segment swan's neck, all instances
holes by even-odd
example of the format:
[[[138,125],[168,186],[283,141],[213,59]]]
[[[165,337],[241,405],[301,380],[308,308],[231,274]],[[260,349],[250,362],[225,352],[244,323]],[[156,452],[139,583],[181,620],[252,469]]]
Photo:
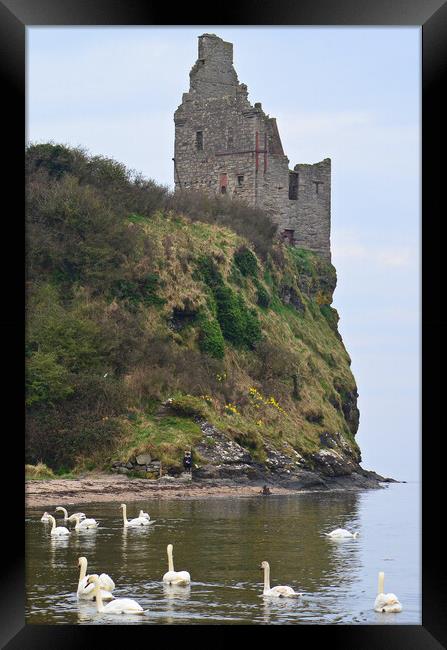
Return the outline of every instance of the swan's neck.
[[[80,569],[80,574],[78,587],[80,587],[80,585],[81,581],[85,578],[87,569],[87,563],[82,561]]]
[[[379,594],[384,593],[384,572],[379,572],[378,583],[378,592]]]
[[[268,565],[264,567],[264,591],[269,591],[270,589],[270,569],[269,565]]]
[[[170,547],[168,550],[168,571],[173,572],[174,572],[173,555],[173,551]]]
[[[55,518],[51,516],[50,522],[51,521],[52,523],[52,529],[53,531],[56,527],[56,523]]]
[[[58,510],[62,512],[63,512],[64,516],[64,519],[67,520],[68,518],[68,511],[63,507],[59,507]]]
[[[128,522],[127,517],[127,508],[125,504],[124,505],[122,509],[123,511],[123,519],[125,526]]]
[[[102,597],[99,581],[97,583],[96,581],[95,591],[95,595],[97,607],[98,612],[102,612],[104,611],[104,607]]]

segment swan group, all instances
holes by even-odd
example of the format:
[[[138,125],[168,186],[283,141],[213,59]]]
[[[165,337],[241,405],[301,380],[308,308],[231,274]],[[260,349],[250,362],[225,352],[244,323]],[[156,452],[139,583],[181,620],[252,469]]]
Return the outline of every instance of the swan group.
[[[135,600],[128,598],[122,598],[114,599],[106,604],[103,604],[103,591],[100,585],[100,578],[96,573],[89,576],[87,581],[89,585],[93,585],[94,591],[94,597],[96,601],[97,609],[98,613],[111,614],[144,614],[144,610]]]
[[[80,520],[79,514],[74,514],[69,517],[69,521],[74,521],[76,522],[75,526],[75,530],[85,530],[94,528],[98,528],[98,524],[96,520],[92,518],[87,518]]]
[[[124,527],[136,527],[148,525],[152,523],[149,518],[145,516],[141,516],[128,520],[127,517],[127,508],[126,504],[122,503],[120,507],[122,508],[123,512],[123,517]],[[148,513],[143,513],[146,514]]]
[[[69,517],[68,512],[64,507],[59,506],[55,508],[55,512],[59,511],[63,512],[64,516],[64,521],[67,521],[76,516],[80,519],[85,519],[86,517],[84,513],[80,512],[75,513]]]
[[[88,575],[87,570],[88,563],[86,556],[78,557],[78,564],[80,571],[76,595],[78,599],[95,600],[98,613],[141,614],[145,611],[135,600],[128,598],[115,598],[112,593],[115,588],[115,584],[111,577],[105,573]],[[374,611],[381,613],[397,613],[402,611],[402,605],[394,593],[384,593],[384,572],[380,571],[378,575],[378,591],[374,604]],[[282,598],[300,597],[304,594],[295,591],[292,587],[283,585],[270,587],[270,563],[264,560],[260,566],[264,573],[264,580],[262,596]],[[174,586],[188,586],[191,582],[191,577],[188,571],[175,571],[173,557],[173,544],[167,544],[168,570],[163,576],[162,580],[164,584]],[[55,511],[62,511],[64,515],[64,521],[75,522],[75,530],[82,530],[98,527],[96,519],[86,518],[85,513],[75,513],[70,516],[65,508],[58,506]],[[123,514],[124,528],[145,526],[154,523],[149,514],[140,509],[138,518],[127,520],[126,503],[121,504]],[[45,511],[39,521],[52,523],[50,533],[52,537],[66,538],[70,533],[68,528],[61,526],[56,526],[56,518]],[[347,538],[356,538],[360,533],[338,528],[328,533],[323,534],[334,539]],[[110,601],[104,605],[105,599]]]
[[[77,591],[77,597],[81,599],[86,599],[91,600],[95,599],[95,584],[87,582],[90,577],[87,573],[88,560],[84,557],[80,557],[78,560],[78,565],[80,568],[80,573]],[[101,592],[101,596],[103,600],[109,600],[114,598],[112,592],[115,587],[115,584],[108,574],[103,573],[98,576],[99,587]]]

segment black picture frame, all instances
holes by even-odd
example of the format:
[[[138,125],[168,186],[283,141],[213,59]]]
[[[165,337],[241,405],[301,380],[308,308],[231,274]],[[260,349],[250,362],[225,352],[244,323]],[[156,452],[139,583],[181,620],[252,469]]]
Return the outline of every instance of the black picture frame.
[[[233,640],[277,643],[286,632],[293,632],[292,640],[297,644],[307,640],[336,647],[363,649],[435,649],[447,646],[447,580],[443,564],[444,538],[442,530],[444,457],[438,450],[445,428],[442,418],[442,405],[445,400],[444,381],[435,379],[435,370],[445,368],[444,334],[447,323],[442,311],[445,247],[442,226],[445,211],[443,199],[444,165],[436,162],[436,153],[442,150],[443,122],[446,113],[442,72],[447,66],[447,5],[441,0],[347,0],[343,2],[324,0],[277,1],[267,5],[245,0],[231,6],[216,5],[215,12],[187,4],[176,7],[135,0],[0,0],[0,65],[3,94],[3,136],[7,139],[5,180],[2,199],[11,198],[9,210],[2,211],[3,242],[2,269],[3,307],[1,321],[4,365],[3,374],[7,381],[3,394],[5,415],[10,415],[9,426],[4,428],[3,443],[10,445],[3,473],[8,480],[4,492],[8,515],[3,530],[3,580],[0,592],[0,642],[7,649],[70,648],[92,641],[99,643],[121,642],[126,638],[132,643],[136,636],[144,643],[162,642],[207,643],[220,648]],[[24,312],[22,200],[24,187],[25,61],[25,28],[32,25],[295,25],[420,26],[422,30],[422,95],[423,99],[422,152],[423,315],[421,348],[423,381],[422,399],[425,436],[422,440],[423,486],[422,625],[306,626],[220,626],[217,634],[215,628],[200,626],[183,630],[140,626],[42,626],[24,625],[25,586],[23,521],[24,507],[23,440],[22,400],[23,366],[18,360],[23,358]],[[12,262],[7,260],[7,252],[12,253]]]

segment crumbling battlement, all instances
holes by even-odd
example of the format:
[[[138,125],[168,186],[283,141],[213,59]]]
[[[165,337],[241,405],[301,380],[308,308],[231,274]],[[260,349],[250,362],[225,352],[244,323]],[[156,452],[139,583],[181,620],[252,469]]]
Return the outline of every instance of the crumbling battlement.
[[[174,179],[176,188],[204,190],[213,194],[220,193],[228,195],[265,210],[280,227],[280,233],[290,244],[313,250],[330,261],[330,216],[331,162],[329,158],[315,164],[298,164],[290,171],[288,158],[284,153],[276,121],[264,112],[260,103],[250,104],[246,85],[239,83],[233,64],[233,45],[212,34],[199,36],[198,59],[190,71],[190,91],[183,94],[182,102],[175,113]]]

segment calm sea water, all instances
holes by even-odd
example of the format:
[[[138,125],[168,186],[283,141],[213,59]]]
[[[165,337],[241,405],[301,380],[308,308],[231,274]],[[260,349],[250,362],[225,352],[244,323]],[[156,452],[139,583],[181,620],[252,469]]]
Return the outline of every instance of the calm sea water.
[[[99,529],[78,533],[73,530],[68,539],[54,540],[50,537],[50,525],[39,522],[44,508],[26,510],[26,621],[35,624],[250,624],[421,624],[420,529],[420,484],[390,484],[386,489],[351,493],[313,493],[288,496],[176,500],[150,500],[128,503],[128,518],[134,517],[142,507],[157,523],[140,529],[123,529],[120,502],[68,506],[69,513],[80,510],[100,523]],[[79,573],[77,562],[80,556],[88,557],[88,573],[108,573],[116,582],[115,597],[133,597],[147,611],[144,616],[98,614],[94,602],[76,600],[76,592]],[[272,586],[286,583],[304,594],[300,599],[270,599],[262,597],[263,575],[259,567],[262,560],[270,561]],[[373,611],[379,569],[385,571],[385,591],[396,593],[404,607],[400,614],[378,614]],[[167,568],[166,545],[173,543],[175,570],[189,570],[192,581],[190,587],[165,588],[161,579]],[[338,527],[361,532],[357,539],[334,541],[322,534]]]

